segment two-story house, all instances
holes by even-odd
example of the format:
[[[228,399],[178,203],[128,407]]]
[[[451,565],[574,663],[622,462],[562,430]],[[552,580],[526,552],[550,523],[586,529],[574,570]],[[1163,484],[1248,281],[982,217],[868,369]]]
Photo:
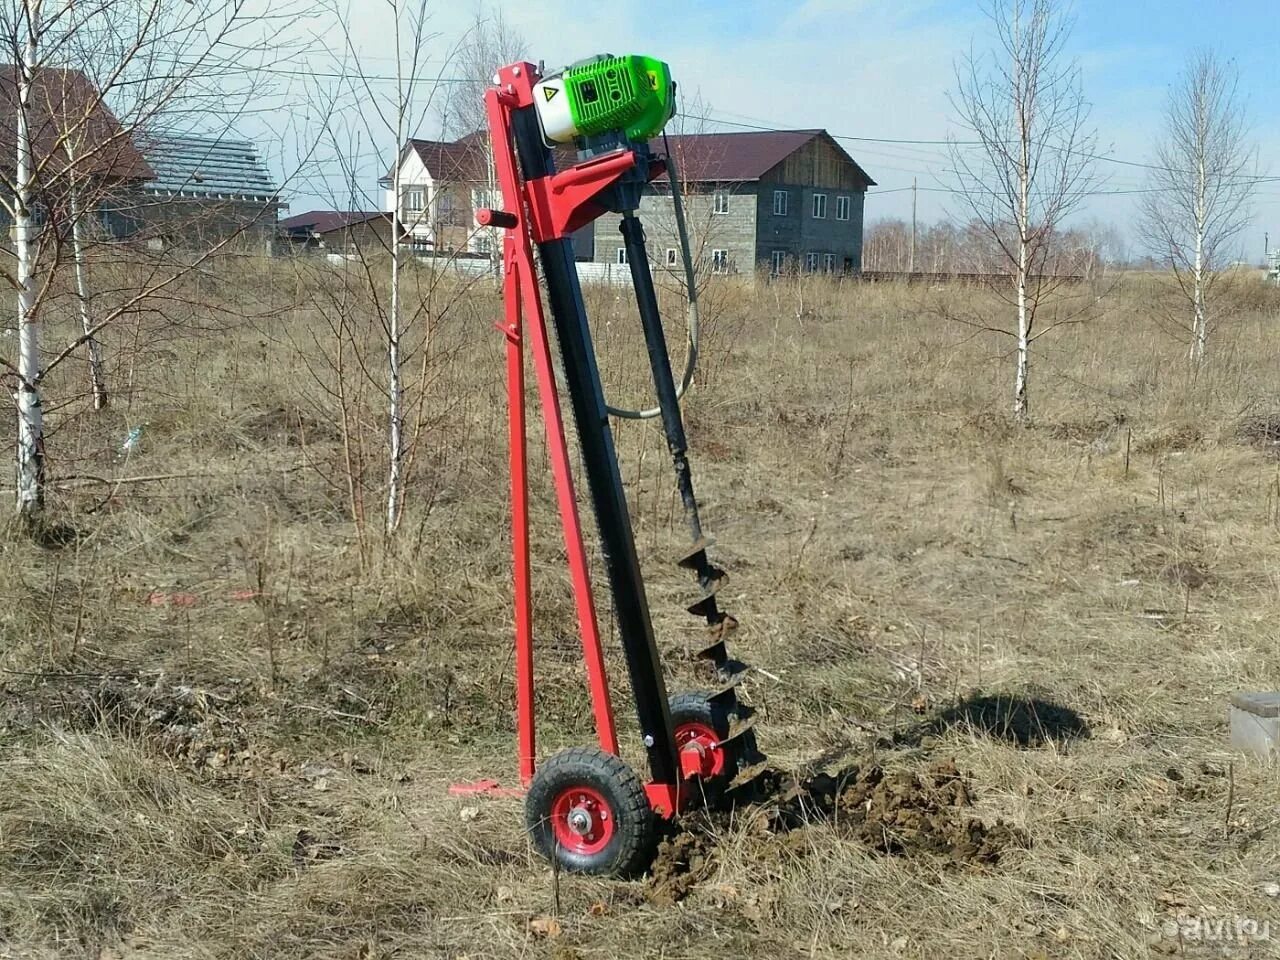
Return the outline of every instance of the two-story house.
[[[397,201],[393,168],[380,182],[385,191],[384,211],[398,211],[402,230],[419,252],[430,253],[490,256],[500,242],[500,229],[476,227],[475,210],[500,203],[490,164],[487,132],[479,131],[452,142],[412,139],[403,146],[397,160],[399,172],[399,197]],[[573,236],[578,260],[592,260],[594,251],[594,229],[590,225]],[[562,164],[572,164],[577,158],[571,147],[557,151],[557,160]]]
[[[759,269],[775,274],[796,270],[842,274],[861,271],[865,193],[875,182],[824,129],[673,135],[668,138],[671,154],[676,159],[695,257],[713,272],[752,274]],[[650,186],[638,210],[650,242],[650,255],[658,266],[677,267],[679,254],[669,181],[664,177]],[[626,263],[616,214],[596,221],[596,262]]]
[[[493,239],[490,233],[476,230],[473,211],[477,206],[487,204],[489,184],[487,142],[484,134],[476,133],[453,142],[412,139],[404,145],[397,160],[399,197],[396,196],[396,169],[391,170],[380,183],[385,190],[384,211],[397,211],[402,229],[412,245],[423,251],[487,254]]]

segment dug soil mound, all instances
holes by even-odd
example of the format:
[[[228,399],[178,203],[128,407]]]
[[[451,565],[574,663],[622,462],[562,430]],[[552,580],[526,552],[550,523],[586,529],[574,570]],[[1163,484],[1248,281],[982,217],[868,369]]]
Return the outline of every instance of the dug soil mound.
[[[907,770],[887,771],[876,763],[855,764],[835,774],[824,773],[796,783],[773,771],[763,777],[769,787],[732,814],[701,814],[683,821],[683,830],[661,843],[650,875],[647,896],[652,903],[667,904],[681,901],[714,872],[718,840],[726,836],[734,823],[747,823],[764,835],[799,834],[812,828],[834,829],[840,836],[855,839],[877,853],[891,856],[940,858],[957,868],[982,869],[997,865],[1007,850],[1028,848],[1032,843],[1026,831],[997,819],[992,825],[972,815],[973,797],[969,780],[951,759],[934,764],[922,772]]]
[[[1007,848],[1026,848],[1030,841],[1025,831],[998,820],[991,826],[969,813],[973,802],[968,780],[950,759],[919,773],[906,770],[887,772],[878,764],[854,765],[836,775],[820,774],[788,792],[772,817],[774,829],[793,829],[818,819],[829,821],[840,833],[856,838],[878,853],[902,856],[929,854],[945,857],[958,865],[983,866],[996,864]]]

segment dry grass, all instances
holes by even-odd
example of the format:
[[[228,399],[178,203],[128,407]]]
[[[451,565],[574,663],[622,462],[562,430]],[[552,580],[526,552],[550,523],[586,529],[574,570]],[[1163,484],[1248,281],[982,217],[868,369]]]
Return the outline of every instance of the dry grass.
[[[360,554],[335,466],[341,461],[332,400],[306,373],[326,370],[306,332],[316,319],[294,303],[270,304],[274,319],[160,344],[151,328],[109,344],[139,369],[134,392],[97,421],[65,410],[50,445],[58,474],[187,474],[187,479],[111,487],[62,483],[56,506],[80,538],[57,551],[9,535],[0,544],[0,956],[123,958],[615,957],[1130,957],[1209,948],[1164,935],[1179,916],[1268,919],[1277,905],[1264,891],[1280,878],[1273,772],[1226,752],[1226,695],[1235,688],[1275,688],[1280,607],[1280,402],[1276,297],[1248,286],[1215,341],[1212,366],[1194,378],[1155,315],[1149,280],[1110,295],[1097,319],[1045,338],[1033,372],[1034,427],[1009,426],[1006,345],[940,317],[994,315],[997,303],[976,291],[814,286],[715,290],[702,384],[686,405],[698,485],[727,570],[742,658],[766,670],[748,688],[763,714],[761,744],[783,770],[873,759],[887,769],[920,772],[949,757],[969,774],[974,816],[1024,829],[1032,842],[988,867],[967,867],[930,853],[882,856],[837,820],[774,833],[748,815],[713,824],[679,904],[634,884],[561,877],[559,928],[528,925],[552,909],[552,874],[528,849],[516,800],[457,802],[444,793],[452,781],[513,776],[502,366],[493,295],[475,290],[435,330],[430,431],[415,462],[415,494],[400,542]],[[670,563],[683,542],[657,426],[622,424],[617,430],[656,622],[675,688],[700,684],[683,654],[698,638],[683,574]],[[543,750],[590,740],[590,722],[543,453],[534,451]],[[606,379],[622,401],[640,396],[643,357],[626,301],[590,291]],[[145,422],[143,447],[124,464],[112,462],[125,431]],[[1270,956],[1275,943],[1234,944],[1230,956]],[[364,399],[359,422],[376,438],[376,404]],[[613,658],[621,714],[628,702]]]

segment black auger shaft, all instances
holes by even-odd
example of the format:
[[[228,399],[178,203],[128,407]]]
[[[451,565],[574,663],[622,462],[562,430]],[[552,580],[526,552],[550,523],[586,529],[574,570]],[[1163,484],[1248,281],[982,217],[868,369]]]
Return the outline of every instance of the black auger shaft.
[[[647,258],[645,238],[641,222],[632,214],[624,214],[620,226],[631,272],[664,429],[673,463],[685,518],[696,550],[681,562],[695,571],[704,595],[689,611],[706,617],[709,626],[718,626],[726,616],[718,608],[713,591],[725,575],[709,562],[687,454],[687,441],[652,277]]]
[[[735,619],[719,608],[715,594],[726,578],[725,573],[710,562],[706,551],[711,544],[703,532],[687,454],[687,441],[675,382],[647,255],[643,225],[633,214],[624,213],[620,225],[637,301],[665,433],[676,474],[679,492],[693,543],[689,553],[679,563],[695,572],[703,596],[688,608],[695,615],[705,617],[710,635],[710,643],[699,655],[714,664],[726,684],[714,697],[736,720],[729,739],[743,738],[748,761],[755,752],[754,738],[750,731],[749,710],[738,702],[736,689],[747,670],[745,665],[729,658],[725,635],[737,625]]]

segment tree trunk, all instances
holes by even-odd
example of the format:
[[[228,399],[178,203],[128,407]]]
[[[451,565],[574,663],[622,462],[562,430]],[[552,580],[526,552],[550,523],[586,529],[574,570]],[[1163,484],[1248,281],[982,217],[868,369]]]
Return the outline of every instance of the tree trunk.
[[[84,253],[83,230],[75,169],[71,173],[71,185],[69,193],[70,214],[72,219],[72,239],[74,271],[83,332],[86,339],[93,404],[95,410],[102,410],[109,404],[105,380],[101,347],[101,343],[93,332],[92,314]],[[75,160],[72,146],[69,142],[66,146],[69,165],[74,166]]]
[[[1193,269],[1193,321],[1190,357],[1193,364],[1200,364],[1205,361],[1207,353],[1207,316],[1205,300],[1205,245],[1207,225],[1207,177],[1203,143],[1201,143],[1197,174],[1197,191],[1195,209],[1196,230]]]
[[[1028,289],[1030,243],[1029,235],[1032,169],[1031,164],[1031,115],[1035,107],[1034,93],[1028,83],[1028,65],[1022,50],[1021,5],[1015,3],[1013,28],[1014,46],[1013,95],[1017,116],[1020,155],[1017,168],[1018,192],[1015,221],[1018,232],[1018,261],[1016,269],[1017,321],[1017,350],[1013,417],[1017,423],[1027,423],[1029,416],[1028,387],[1029,375],[1030,327],[1031,322]]]
[[[1029,238],[1031,171],[1031,130],[1023,84],[1022,60],[1018,60],[1016,72],[1017,79],[1016,96],[1018,104],[1019,135],[1021,155],[1018,170],[1019,189],[1016,222],[1018,233],[1018,261],[1016,273],[1017,299],[1017,353],[1013,415],[1016,422],[1025,424],[1029,418],[1028,385],[1029,375],[1030,325],[1031,321],[1028,295],[1030,242]],[[1015,21],[1015,31],[1020,26]]]
[[[1025,244],[1021,244],[1020,259],[1016,280],[1017,290],[1018,325],[1015,388],[1013,415],[1016,422],[1025,423],[1029,417],[1028,391],[1029,371],[1029,336],[1027,254]]]
[[[31,205],[34,170],[29,126],[33,75],[37,57],[40,0],[26,0],[28,30],[18,74],[18,108],[16,122],[16,193],[14,235],[18,290],[18,363],[15,401],[18,417],[18,431],[16,453],[17,513],[28,524],[38,523],[43,515],[45,486],[45,465],[42,404],[39,391],[40,355],[36,312],[35,247],[32,241]]]
[[[389,535],[396,531],[402,511],[404,453],[403,448],[404,408],[400,348],[400,312],[401,232],[400,226],[401,184],[400,165],[398,161],[393,176],[394,211],[392,221],[391,260],[391,290],[387,334],[389,418],[389,465],[386,516],[386,530]],[[398,136],[397,148],[403,143],[403,136]]]

